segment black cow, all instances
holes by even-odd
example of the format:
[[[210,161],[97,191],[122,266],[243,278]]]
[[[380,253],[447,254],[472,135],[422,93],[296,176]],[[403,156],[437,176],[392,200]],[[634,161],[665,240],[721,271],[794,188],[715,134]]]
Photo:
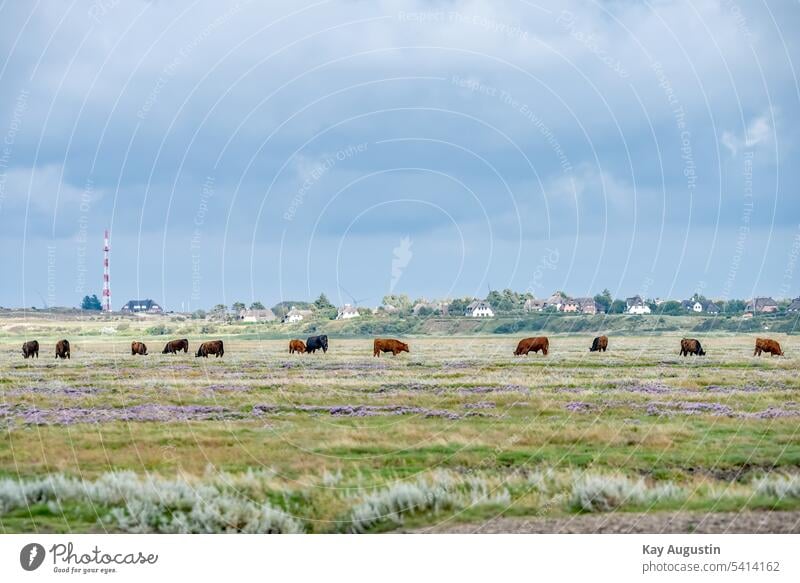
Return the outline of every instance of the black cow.
[[[328,347],[328,339],[327,335],[321,335],[317,336],[313,336],[308,338],[306,342],[306,353],[315,353],[315,351],[320,349],[326,354]]]
[[[39,348],[39,344],[37,340],[32,340],[24,343],[22,347],[22,352],[25,359],[35,357],[38,359]]]

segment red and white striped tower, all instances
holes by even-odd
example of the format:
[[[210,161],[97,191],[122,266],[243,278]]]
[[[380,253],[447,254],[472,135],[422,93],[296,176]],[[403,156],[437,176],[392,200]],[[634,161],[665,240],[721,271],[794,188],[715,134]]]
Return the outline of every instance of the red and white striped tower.
[[[103,288],[102,292],[103,302],[103,311],[107,312],[111,312],[110,272],[109,265],[109,253],[110,249],[109,242],[109,235],[108,230],[105,230],[104,239],[104,259],[103,282]]]

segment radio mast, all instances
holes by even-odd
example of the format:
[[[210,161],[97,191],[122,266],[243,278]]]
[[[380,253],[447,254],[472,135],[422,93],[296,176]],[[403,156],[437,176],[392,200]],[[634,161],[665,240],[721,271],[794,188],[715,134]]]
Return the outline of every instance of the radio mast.
[[[110,274],[109,253],[110,249],[109,242],[109,234],[108,230],[105,230],[104,237],[104,255],[103,278],[103,288],[102,293],[103,311],[110,313],[112,311],[111,304],[110,279]]]

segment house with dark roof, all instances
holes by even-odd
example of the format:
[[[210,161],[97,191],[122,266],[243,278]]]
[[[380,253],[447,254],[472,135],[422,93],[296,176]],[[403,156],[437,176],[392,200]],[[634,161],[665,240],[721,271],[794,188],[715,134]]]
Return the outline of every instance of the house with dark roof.
[[[162,309],[157,303],[150,299],[145,299],[143,300],[130,300],[122,307],[120,311],[126,313],[144,313],[159,314],[164,313]]]
[[[800,297],[793,299],[791,303],[787,308],[787,312],[800,312]]]
[[[598,313],[599,309],[597,304],[593,298],[578,298],[575,300],[579,306],[579,311],[584,314],[593,315]]]
[[[545,300],[540,300],[531,298],[526,300],[523,306],[523,310],[526,312],[543,312],[547,305]]]
[[[755,297],[747,303],[746,311],[753,313],[772,313],[778,311],[778,304],[772,297]]]
[[[681,306],[688,311],[691,311],[697,313],[704,313],[716,314],[720,313],[720,309],[718,305],[708,300],[703,301],[695,298],[689,300],[685,300],[681,302]]]

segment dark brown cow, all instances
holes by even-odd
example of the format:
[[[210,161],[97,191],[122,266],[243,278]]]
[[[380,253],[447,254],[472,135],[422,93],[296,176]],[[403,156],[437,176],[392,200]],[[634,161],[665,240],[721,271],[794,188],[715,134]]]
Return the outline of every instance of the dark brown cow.
[[[594,338],[592,345],[590,349],[591,352],[598,351],[603,351],[603,352],[607,351],[608,341],[608,337],[604,335]]]
[[[373,347],[373,357],[379,357],[381,352],[390,352],[395,356],[401,352],[410,352],[408,344],[395,339],[375,339]]]
[[[289,353],[292,354],[296,352],[301,353],[305,353],[306,348],[305,344],[302,340],[294,339],[289,341]]]
[[[145,344],[141,342],[137,341],[133,341],[131,344],[131,355],[147,355],[147,348]]]
[[[29,358],[29,357],[33,358],[35,356],[38,360],[39,344],[37,340],[32,340],[24,343],[22,347],[22,352],[25,359]]]
[[[680,355],[685,356],[692,355],[703,356],[706,354],[701,345],[699,341],[695,339],[687,339],[685,338],[681,340],[681,348]]]
[[[761,356],[762,352],[770,353],[773,356],[777,355],[781,356],[784,354],[779,343],[773,340],[764,338],[756,338],[754,356]]]
[[[222,340],[216,340],[214,341],[209,341],[202,343],[198,350],[197,349],[196,357],[203,357],[207,358],[211,354],[215,355],[215,358],[224,356],[224,348]]]
[[[549,350],[549,339],[546,337],[533,337],[520,340],[514,354],[515,356],[526,355],[531,351],[535,353],[541,350],[543,355],[546,356]]]
[[[188,339],[182,339],[178,340],[173,340],[168,342],[162,352],[163,355],[168,353],[175,354],[182,350],[186,353],[188,352],[189,344]]]
[[[63,359],[70,359],[70,344],[68,340],[64,339],[57,342],[56,346],[56,350],[55,357]]]

